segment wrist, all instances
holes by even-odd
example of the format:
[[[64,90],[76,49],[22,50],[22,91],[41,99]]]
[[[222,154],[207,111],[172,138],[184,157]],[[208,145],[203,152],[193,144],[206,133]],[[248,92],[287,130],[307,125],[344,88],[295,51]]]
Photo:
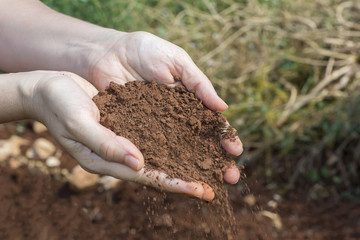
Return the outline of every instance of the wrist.
[[[17,93],[21,102],[21,107],[22,105],[24,119],[30,119],[39,120],[37,110],[41,109],[42,107],[39,101],[40,97],[38,93],[38,89],[42,78],[47,71],[35,71],[31,72],[25,72],[13,74],[17,77],[18,81],[19,79],[19,84],[17,88]]]
[[[65,53],[64,61],[68,63],[69,68],[65,68],[64,70],[69,71],[75,73],[80,76],[87,80],[93,84],[96,79],[96,67],[100,60],[107,54],[112,50],[112,46],[123,36],[127,33],[100,27],[95,31],[94,30],[92,36],[88,36],[88,39],[74,39],[69,42],[66,54]]]
[[[21,120],[31,118],[32,100],[32,86],[34,86],[33,82],[28,78],[26,73],[16,73],[12,74],[0,74],[0,88],[2,91],[2,96],[0,100],[0,112],[1,110],[0,122],[5,122]]]

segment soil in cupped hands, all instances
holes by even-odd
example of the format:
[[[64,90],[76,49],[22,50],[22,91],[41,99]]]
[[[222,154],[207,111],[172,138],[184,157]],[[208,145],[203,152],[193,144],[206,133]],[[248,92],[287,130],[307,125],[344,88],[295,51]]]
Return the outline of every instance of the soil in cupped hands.
[[[175,87],[168,87],[164,85],[159,85],[154,81],[150,82],[135,81],[120,85],[112,82],[106,90],[101,92],[93,98],[100,111],[100,123],[120,136],[127,138],[137,146],[144,156],[146,171],[155,170],[164,172],[171,178],[177,178],[187,181],[199,181],[208,184],[215,191],[215,199],[209,203],[200,200],[188,199],[193,202],[190,214],[201,214],[205,212],[210,213],[211,218],[204,219],[203,223],[194,223],[203,226],[199,228],[203,236],[221,237],[221,239],[231,239],[236,238],[235,221],[227,190],[224,186],[223,173],[226,168],[235,164],[231,158],[221,146],[221,138],[234,138],[236,134],[234,130],[228,126],[226,120],[221,113],[210,111],[193,93],[189,92],[182,84]],[[148,196],[148,212],[150,223],[156,227],[158,216],[166,216],[166,224],[172,227],[172,231],[176,232],[176,221],[184,221],[184,219],[172,219],[171,214],[171,201],[167,198],[166,193],[155,191]]]

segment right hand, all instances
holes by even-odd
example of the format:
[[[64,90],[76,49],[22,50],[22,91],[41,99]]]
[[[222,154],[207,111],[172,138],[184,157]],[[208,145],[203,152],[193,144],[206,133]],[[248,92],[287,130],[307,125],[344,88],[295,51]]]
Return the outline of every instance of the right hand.
[[[22,77],[28,79],[32,79],[30,87],[23,92],[25,92],[23,102],[28,116],[45,124],[54,138],[63,146],[65,150],[73,156],[84,169],[90,172],[112,176],[116,178],[137,182],[172,192],[182,193],[201,198],[205,200],[212,200],[214,197],[214,192],[207,184],[196,182],[186,182],[179,179],[168,179],[166,174],[158,171],[145,171],[144,167],[144,160],[143,156],[136,146],[127,139],[117,135],[103,126],[99,124],[100,117],[99,110],[91,98],[99,92],[91,84],[82,78],[72,73],[66,72],[34,71],[36,72],[18,73]]]

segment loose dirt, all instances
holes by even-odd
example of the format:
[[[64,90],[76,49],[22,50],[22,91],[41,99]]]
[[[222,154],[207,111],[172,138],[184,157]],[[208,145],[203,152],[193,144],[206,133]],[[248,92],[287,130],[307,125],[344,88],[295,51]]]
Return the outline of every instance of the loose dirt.
[[[208,219],[214,217],[208,212],[203,210],[201,218],[196,212],[196,203],[187,197],[168,193],[165,203],[169,206],[170,215],[160,215],[152,219],[157,222],[149,224],[149,218],[144,214],[147,210],[147,206],[143,204],[144,200],[154,194],[149,188],[145,189],[141,185],[128,182],[123,182],[109,192],[100,187],[84,192],[79,193],[71,191],[67,182],[57,180],[51,175],[40,174],[23,166],[12,170],[4,161],[0,165],[0,239],[23,240],[68,240],[72,239],[81,240],[95,239],[114,240],[128,239],[132,240],[139,239],[149,240],[154,239],[171,239],[182,240],[197,239],[201,240],[220,239],[215,237],[204,237],[200,234],[207,229],[211,229],[203,218]],[[268,190],[259,184],[251,184],[251,188],[256,200],[256,204],[253,208],[249,209],[244,201],[244,194],[240,185],[229,187],[232,205],[235,209],[236,223],[238,234],[236,239],[303,240],[307,239],[320,240],[326,239],[339,240],[351,240],[360,239],[360,204],[348,201],[338,202],[332,200],[321,202],[307,202],[303,195],[298,193],[283,199],[276,209],[268,208],[267,203],[272,200],[275,192]],[[278,213],[284,226],[280,229],[275,228],[272,220],[260,214],[259,208]],[[65,153],[68,162],[76,163]],[[169,219],[177,224],[168,225]]]
[[[171,178],[177,178],[187,181],[199,181],[204,182],[211,186],[215,193],[215,199],[209,203],[205,203],[198,200],[198,213],[194,212],[190,214],[200,214],[201,209],[205,208],[212,213],[213,217],[207,220],[212,229],[203,229],[203,236],[216,236],[222,239],[233,239],[236,234],[235,221],[227,190],[224,188],[223,173],[226,168],[235,163],[221,146],[221,138],[234,137],[235,131],[226,124],[226,120],[221,113],[212,111],[205,107],[201,101],[197,98],[182,85],[171,88],[164,85],[158,85],[155,81],[151,82],[134,81],[121,85],[113,83],[104,91],[95,96],[93,100],[100,110],[100,123],[119,135],[127,138],[135,144],[144,155],[145,169],[150,170],[159,170],[164,172]],[[172,225],[171,217],[167,212],[167,207],[164,201],[166,194],[154,194],[149,200],[156,199],[156,204],[149,205],[149,210],[155,214],[161,213],[166,218],[165,223]],[[157,224],[163,220],[156,220],[152,223]]]

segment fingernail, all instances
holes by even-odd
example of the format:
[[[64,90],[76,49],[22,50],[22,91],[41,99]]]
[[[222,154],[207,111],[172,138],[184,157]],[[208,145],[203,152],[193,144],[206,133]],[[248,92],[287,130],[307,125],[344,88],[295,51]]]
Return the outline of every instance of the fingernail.
[[[139,165],[139,160],[131,155],[126,155],[124,160],[125,164],[136,171],[138,171]]]
[[[222,102],[226,107],[227,110],[228,106],[225,102],[225,101],[220,98]]]
[[[214,199],[215,195],[215,194],[211,188],[211,187],[204,185],[203,184],[204,192],[201,198],[202,199],[208,201],[210,201]]]

